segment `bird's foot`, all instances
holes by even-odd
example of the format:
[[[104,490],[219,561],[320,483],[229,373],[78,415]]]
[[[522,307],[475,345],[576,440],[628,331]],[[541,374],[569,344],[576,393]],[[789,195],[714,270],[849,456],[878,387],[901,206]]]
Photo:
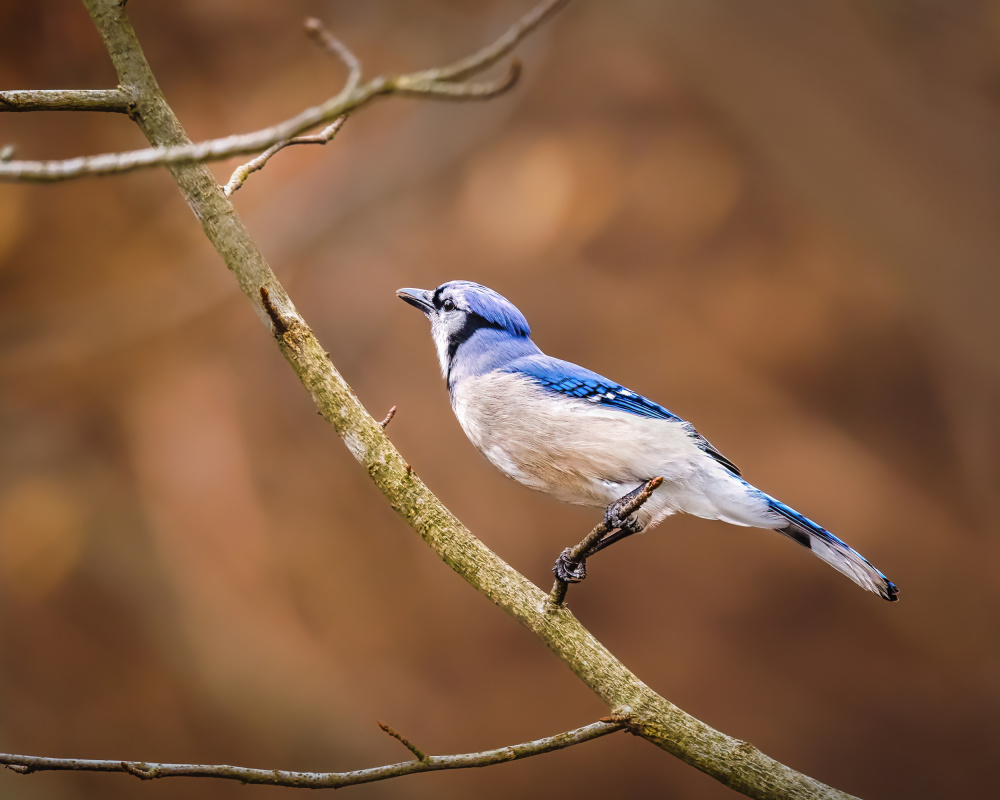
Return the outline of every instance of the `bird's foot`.
[[[643,530],[644,526],[639,520],[636,514],[622,515],[625,506],[635,499],[644,490],[645,484],[615,501],[608,506],[605,513],[604,521],[609,531],[617,529],[629,534],[639,533]]]
[[[577,583],[583,581],[586,577],[587,573],[585,560],[573,560],[571,553],[571,548],[566,548],[562,552],[553,566],[552,571],[558,580],[564,583]]]

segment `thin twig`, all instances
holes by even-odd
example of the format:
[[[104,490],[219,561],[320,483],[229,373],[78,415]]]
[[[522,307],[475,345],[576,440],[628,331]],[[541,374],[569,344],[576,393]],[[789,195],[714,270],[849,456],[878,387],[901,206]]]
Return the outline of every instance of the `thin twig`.
[[[458,84],[439,81],[423,81],[415,83],[406,76],[396,78],[393,82],[392,93],[402,96],[421,96],[460,101],[475,100],[479,101],[491,99],[511,89],[520,77],[521,62],[514,58],[506,75],[496,81],[477,83]],[[290,145],[307,144],[325,144],[334,138],[347,118],[346,113],[317,135],[300,136],[278,142],[250,161],[236,169],[223,189],[227,197],[242,187],[249,175],[262,169],[274,155]],[[361,78],[360,64],[351,51],[327,31],[320,20],[313,18],[306,21],[306,28],[309,35],[326,49],[340,57],[349,68],[349,77],[341,95],[348,95],[353,92]]]
[[[285,139],[277,142],[251,161],[237,168],[223,189],[226,196],[230,196],[242,186],[251,174],[262,169],[274,155],[290,145],[305,144],[325,144],[333,139],[346,121],[346,115],[342,115],[318,134]],[[336,97],[347,98],[355,91],[361,79],[361,66],[359,61],[350,49],[328,31],[318,18],[308,18],[305,23],[306,34],[321,47],[340,58],[348,70],[348,76],[343,87]]]
[[[180,764],[81,759],[65,759],[0,753],[0,763],[21,774],[43,771],[123,772],[144,780],[174,777],[199,777],[235,780],[245,783],[301,788],[338,788],[377,781],[416,773],[487,766],[555,751],[607,735],[625,727],[625,722],[599,721],[574,730],[532,741],[476,753],[436,756],[423,755],[397,735],[417,756],[417,760],[348,772],[299,772],[221,765]]]
[[[392,420],[396,413],[397,408],[394,404],[389,410],[385,418],[379,423],[382,429],[384,430]]]
[[[516,45],[566,4],[569,0],[548,0],[529,12],[489,46],[448,66],[394,77],[378,77],[348,91],[347,87],[332,98],[276,125],[253,132],[195,143],[50,161],[11,161],[0,164],[0,181],[52,182],[87,176],[116,174],[159,165],[215,161],[235,156],[261,152],[283,140],[288,140],[355,110],[378,98],[395,94],[436,99],[488,100],[513,86],[518,76],[516,66],[506,77],[495,83],[462,85],[448,91],[442,88],[444,83],[459,81],[484,71],[514,49]]]
[[[227,198],[243,186],[249,175],[262,169],[275,154],[286,147],[293,145],[308,144],[325,144],[333,139],[346,121],[347,115],[340,117],[318,134],[301,136],[279,142],[267,149],[263,153],[235,170],[223,190]]]
[[[126,114],[131,110],[131,99],[119,89],[102,89],[100,90],[18,90],[0,91],[0,112],[59,111],[87,111],[121,113]]]
[[[341,92],[349,94],[361,81],[361,67],[360,62],[351,50],[327,30],[321,20],[317,18],[308,18],[305,23],[305,30],[307,35],[323,48],[339,57],[348,69],[348,77]]]
[[[428,761],[428,756],[405,737],[390,726],[382,721],[378,721],[378,725],[381,729],[404,745],[415,757],[418,761]]]
[[[606,519],[592,529],[590,533],[578,544],[564,553],[566,560],[572,563],[576,562],[606,534],[613,530]],[[631,515],[650,499],[653,493],[663,482],[663,477],[655,477],[644,484],[641,491],[619,509],[619,515],[624,519]],[[561,580],[557,577],[550,592],[549,598],[552,603],[557,606],[562,604],[568,589],[568,583]]]
[[[568,4],[570,0],[548,0],[532,9],[492,44],[465,58],[441,68],[426,70],[413,76],[416,80],[423,80],[431,82],[458,82],[480,73],[500,60],[509,53],[528,35]]]
[[[454,83],[442,81],[414,81],[411,76],[403,76],[395,79],[393,93],[404,96],[427,97],[439,99],[459,101],[478,101],[487,100],[500,95],[507,91],[515,85],[521,74],[521,61],[514,59],[505,75],[497,80],[477,83]]]

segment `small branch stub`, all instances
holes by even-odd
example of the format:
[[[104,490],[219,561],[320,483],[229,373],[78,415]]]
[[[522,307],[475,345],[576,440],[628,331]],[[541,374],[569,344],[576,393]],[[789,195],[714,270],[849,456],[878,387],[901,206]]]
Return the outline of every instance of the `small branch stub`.
[[[387,724],[379,720],[377,723],[381,729],[404,745],[415,757],[418,761],[425,762],[429,760],[427,755],[415,745],[402,735]]]
[[[272,324],[274,334],[276,338],[282,337],[289,331],[290,327],[272,302],[268,289],[262,286],[259,291],[262,304],[264,310]]]
[[[385,418],[379,423],[381,428],[385,430],[388,425],[392,420],[396,413],[397,408],[394,404],[389,410]]]

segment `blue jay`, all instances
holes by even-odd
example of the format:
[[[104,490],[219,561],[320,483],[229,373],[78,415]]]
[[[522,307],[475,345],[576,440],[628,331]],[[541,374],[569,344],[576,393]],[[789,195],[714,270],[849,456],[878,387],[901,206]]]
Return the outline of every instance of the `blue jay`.
[[[809,550],[863,588],[891,601],[897,600],[897,587],[855,550],[817,524],[741,479],[740,471],[688,423],[652,401],[583,367],[545,355],[531,340],[528,321],[514,305],[493,290],[469,281],[450,281],[433,290],[399,289],[396,296],[426,314],[455,415],[469,439],[499,470],[520,483],[571,503],[606,507],[609,526],[620,529],[583,556],[591,555],[606,544],[654,525],[673,513],[682,512],[739,525],[777,530]],[[645,504],[626,520],[615,518],[616,504],[658,475],[664,480]],[[553,571],[564,581],[580,580],[585,574],[558,570]]]

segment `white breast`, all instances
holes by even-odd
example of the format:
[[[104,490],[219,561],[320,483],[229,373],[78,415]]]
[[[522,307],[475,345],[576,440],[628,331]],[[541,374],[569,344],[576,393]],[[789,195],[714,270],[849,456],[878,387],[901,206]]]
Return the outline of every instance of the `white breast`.
[[[584,400],[553,395],[521,374],[496,372],[461,382],[453,394],[453,407],[461,425],[471,441],[497,468],[521,483],[573,503],[605,506],[650,478],[662,475],[665,483],[643,509],[644,522],[656,521],[675,510],[716,517],[715,510],[700,502],[706,472],[714,474],[722,469],[699,448],[681,422],[646,418],[601,406]]]

